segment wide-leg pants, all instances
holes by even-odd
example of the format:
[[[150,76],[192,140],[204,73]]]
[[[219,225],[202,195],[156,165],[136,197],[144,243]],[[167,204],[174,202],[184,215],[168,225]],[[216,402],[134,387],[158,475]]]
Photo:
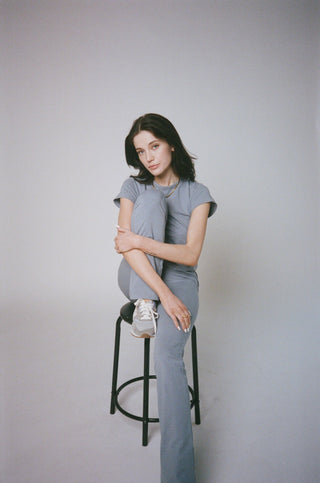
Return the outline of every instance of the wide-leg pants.
[[[193,442],[188,385],[183,358],[185,345],[188,339],[189,334],[177,330],[160,302],[157,307],[158,316],[157,323],[157,332],[155,340],[154,359],[157,382],[158,406],[161,436],[161,483],[195,483]],[[131,220],[131,230],[136,233],[159,240],[164,242],[167,217],[167,208],[164,196],[159,190],[146,190],[136,199]],[[151,264],[170,289],[187,307],[191,313],[191,328],[195,321],[198,310],[198,283],[196,275],[180,266],[180,269],[171,268],[162,273],[163,260],[148,255]],[[158,300],[158,296],[151,289],[131,268],[127,262],[123,259],[119,267],[118,280],[120,288],[130,301],[140,298]]]

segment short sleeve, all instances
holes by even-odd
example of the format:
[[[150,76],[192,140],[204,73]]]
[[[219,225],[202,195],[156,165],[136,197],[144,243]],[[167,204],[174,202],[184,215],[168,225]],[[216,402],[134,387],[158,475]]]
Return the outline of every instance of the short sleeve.
[[[120,198],[126,198],[130,200],[134,203],[135,202],[138,195],[138,191],[135,180],[134,179],[130,177],[124,181],[122,185],[119,193],[113,200],[117,207],[120,207]]]
[[[217,208],[217,204],[211,195],[207,187],[201,183],[195,182],[193,192],[192,190],[191,197],[191,212],[198,206],[204,203],[208,202],[210,203],[210,207],[208,217],[212,216],[215,212]]]

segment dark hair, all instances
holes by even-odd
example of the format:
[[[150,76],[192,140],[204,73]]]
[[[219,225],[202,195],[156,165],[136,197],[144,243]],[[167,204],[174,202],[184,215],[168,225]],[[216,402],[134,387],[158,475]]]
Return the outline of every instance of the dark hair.
[[[174,172],[179,178],[192,181],[196,180],[193,159],[197,158],[189,154],[183,144],[178,133],[172,123],[164,117],[158,114],[149,113],[140,117],[134,121],[130,131],[125,140],[125,152],[127,164],[139,170],[137,176],[131,176],[141,183],[148,184],[152,182],[154,177],[143,165],[140,160],[133,143],[133,138],[142,131],[148,131],[158,138],[167,142],[172,147],[174,147],[174,151],[172,151],[172,168]]]

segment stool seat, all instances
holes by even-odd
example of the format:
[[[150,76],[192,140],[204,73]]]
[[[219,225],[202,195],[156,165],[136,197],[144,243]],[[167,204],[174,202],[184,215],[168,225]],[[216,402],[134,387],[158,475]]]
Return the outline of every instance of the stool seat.
[[[149,371],[150,359],[150,337],[142,338],[144,341],[144,365],[143,376],[136,377],[128,380],[118,387],[117,383],[118,375],[120,345],[121,323],[123,320],[132,325],[132,318],[135,307],[134,302],[129,302],[121,307],[119,316],[116,322],[115,342],[114,351],[113,371],[111,396],[110,413],[114,414],[116,408],[127,417],[137,420],[142,422],[142,445],[145,446],[148,444],[148,423],[160,422],[158,418],[149,418],[149,383],[150,379],[156,379],[156,375],[150,375]],[[131,413],[122,408],[118,400],[119,393],[127,386],[138,381],[143,381],[143,412],[142,416]],[[195,423],[200,425],[200,408],[199,393],[198,376],[197,355],[196,330],[194,325],[191,332],[192,356],[193,378],[193,388],[188,386],[191,395],[190,408],[195,408]]]
[[[121,307],[120,312],[120,314],[123,320],[131,324],[132,324],[132,319],[135,306],[133,302],[129,302],[127,303]]]

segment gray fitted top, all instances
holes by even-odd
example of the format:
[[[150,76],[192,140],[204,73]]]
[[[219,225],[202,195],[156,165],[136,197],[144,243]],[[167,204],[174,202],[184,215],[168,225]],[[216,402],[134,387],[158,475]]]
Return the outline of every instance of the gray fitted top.
[[[200,183],[181,179],[179,184],[171,196],[165,199],[168,209],[168,216],[166,228],[165,242],[173,244],[186,244],[187,232],[192,211],[198,206],[209,201],[210,207],[208,217],[212,216],[218,206],[206,186]],[[155,182],[153,186],[140,183],[130,176],[123,183],[119,193],[113,200],[118,207],[120,206],[120,198],[126,198],[135,203],[136,199],[143,191],[156,189],[162,192],[166,196],[173,190],[176,184],[169,186],[162,186]],[[188,267],[188,269],[194,270],[197,267]],[[177,265],[167,261],[168,265]]]

